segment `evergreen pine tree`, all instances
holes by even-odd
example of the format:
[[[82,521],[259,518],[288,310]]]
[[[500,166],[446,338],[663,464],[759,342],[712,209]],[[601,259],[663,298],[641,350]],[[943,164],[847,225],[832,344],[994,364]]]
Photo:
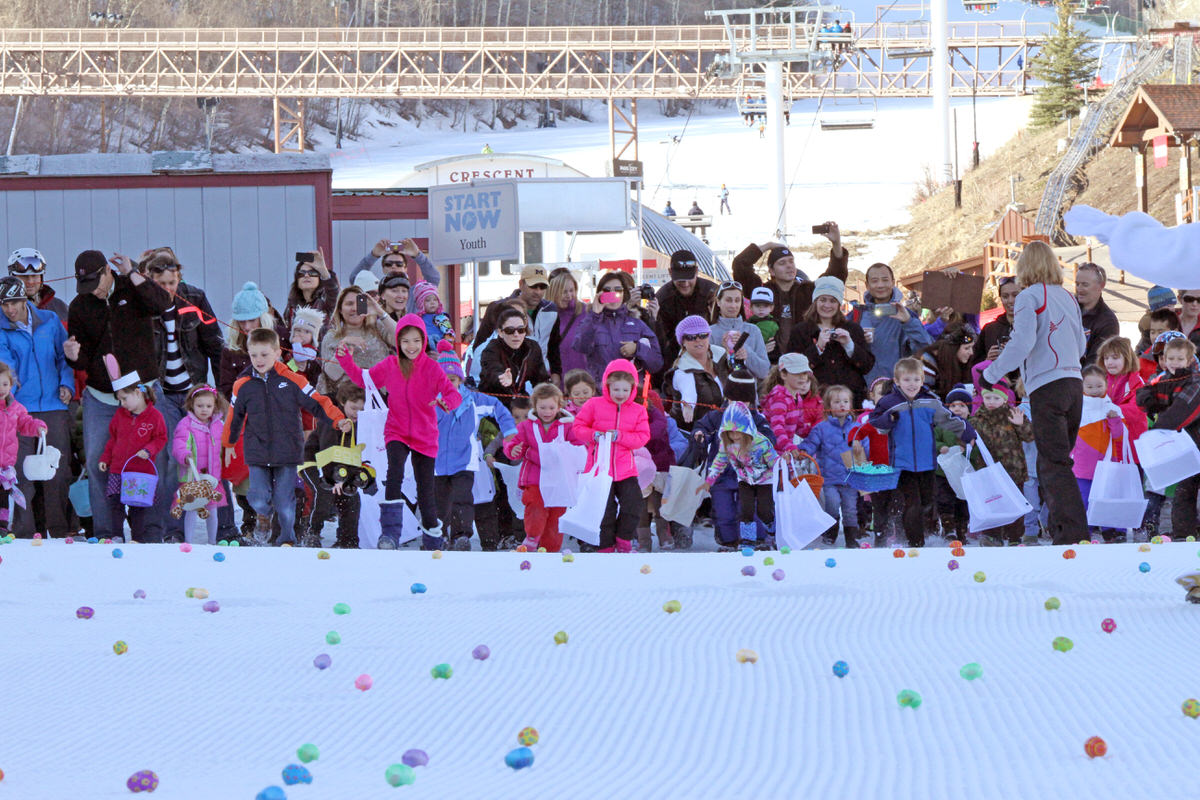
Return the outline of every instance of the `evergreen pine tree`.
[[[1034,128],[1050,127],[1061,121],[1065,115],[1075,116],[1084,103],[1082,89],[1077,87],[1091,82],[1097,61],[1092,55],[1094,46],[1090,44],[1088,35],[1073,25],[1070,6],[1066,0],[1060,0],[1057,4],[1058,19],[1038,55],[1029,64],[1033,76],[1045,84],[1038,90],[1030,121]]]

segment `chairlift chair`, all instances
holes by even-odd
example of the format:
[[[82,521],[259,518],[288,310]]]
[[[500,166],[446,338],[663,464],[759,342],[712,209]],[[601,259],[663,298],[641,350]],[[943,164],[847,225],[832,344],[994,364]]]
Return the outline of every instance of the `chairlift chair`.
[[[839,96],[835,94],[833,103],[835,110],[831,113],[825,113],[822,102],[822,112],[819,116],[818,120],[822,130],[852,130],[873,129],[877,112],[877,99],[874,94],[870,95],[871,101],[870,114],[866,113],[866,103],[863,97],[845,95],[842,101],[837,100]],[[858,109],[853,111],[847,109],[841,112],[835,111],[838,106],[852,106]]]

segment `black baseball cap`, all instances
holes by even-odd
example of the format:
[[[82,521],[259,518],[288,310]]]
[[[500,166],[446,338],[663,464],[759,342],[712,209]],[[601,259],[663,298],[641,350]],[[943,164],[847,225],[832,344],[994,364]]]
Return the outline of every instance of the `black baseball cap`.
[[[411,289],[410,281],[407,277],[401,274],[393,274],[387,276],[380,281],[377,289],[381,291],[392,288],[403,287],[407,289]]]
[[[698,269],[698,262],[694,254],[688,250],[679,250],[672,253],[670,267],[670,279],[675,280],[688,280],[696,278]]]
[[[108,262],[103,253],[97,250],[87,250],[80,253],[75,260],[75,275],[77,283],[77,293],[90,293],[99,285],[104,269],[108,269]]]

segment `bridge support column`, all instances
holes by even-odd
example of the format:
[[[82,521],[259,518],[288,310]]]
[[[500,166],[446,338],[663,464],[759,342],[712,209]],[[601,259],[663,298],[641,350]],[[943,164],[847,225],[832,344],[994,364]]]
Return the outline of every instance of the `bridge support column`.
[[[305,148],[304,98],[288,99],[276,97],[273,99],[274,145],[275,153],[303,153]]]
[[[773,163],[771,167],[772,208],[776,213],[776,238],[783,242],[787,230],[786,209],[784,126],[783,103],[783,82],[782,61],[770,61],[765,63],[765,89],[767,108],[767,124],[773,155]]]

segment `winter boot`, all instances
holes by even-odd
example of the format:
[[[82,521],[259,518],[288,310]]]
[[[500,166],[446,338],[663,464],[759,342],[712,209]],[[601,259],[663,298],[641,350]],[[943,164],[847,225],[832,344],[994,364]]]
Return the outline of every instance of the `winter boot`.
[[[421,550],[426,551],[439,550],[443,548],[445,540],[442,529],[439,523],[435,523],[433,527],[427,528],[422,524],[421,527]]]
[[[453,538],[451,545],[451,549],[457,551],[469,551],[471,548],[470,534],[466,535],[460,535]]]
[[[615,540],[615,552],[620,553],[632,553],[632,540],[624,539],[617,537]]]
[[[272,530],[272,523],[270,515],[260,514],[256,514],[256,525],[253,534],[253,538],[255,546],[266,546],[270,541]]]
[[[321,540],[320,533],[316,531],[310,530],[303,534],[301,541],[301,546],[308,548],[317,548],[321,547]]]
[[[359,549],[359,544],[357,531],[343,532],[339,526],[338,534],[332,547],[336,549]]]
[[[693,545],[693,531],[692,527],[679,524],[671,521],[670,526],[673,536],[674,549],[678,551],[690,551]]]
[[[758,549],[772,551],[776,550],[775,523],[764,524],[764,534],[761,545]]]
[[[639,527],[637,530],[637,548],[639,553],[650,553],[652,550],[652,531],[650,527]]]
[[[754,547],[757,543],[757,524],[753,521],[749,522],[740,522],[739,526],[740,546],[745,546]]]
[[[847,548],[853,549],[858,547],[858,541],[861,531],[858,527],[844,526],[843,531],[845,542]]]
[[[398,548],[403,524],[403,507],[402,500],[380,504],[380,534],[377,548],[381,550],[394,550]]]
[[[661,517],[656,517],[654,523],[658,539],[660,551],[666,551],[675,549],[674,530],[675,524]]]
[[[821,538],[825,545],[832,546],[836,544],[838,532],[838,523],[836,522],[822,534]]]

